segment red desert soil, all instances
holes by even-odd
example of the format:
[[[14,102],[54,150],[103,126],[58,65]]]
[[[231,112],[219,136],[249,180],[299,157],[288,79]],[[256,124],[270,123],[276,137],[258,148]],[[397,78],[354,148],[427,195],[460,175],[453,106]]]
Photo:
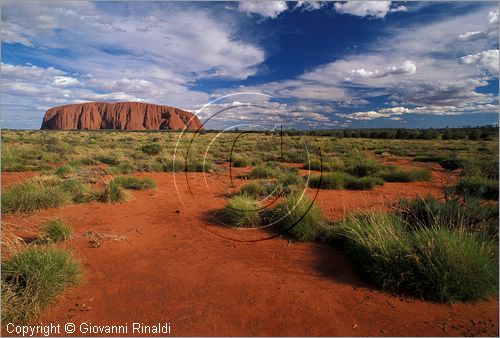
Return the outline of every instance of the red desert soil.
[[[64,217],[74,228],[74,236],[65,246],[72,249],[84,265],[83,285],[69,290],[51,306],[37,322],[76,323],[86,322],[98,325],[106,325],[142,322],[146,324],[171,323],[171,334],[177,336],[207,335],[324,336],[423,336],[498,335],[498,297],[472,304],[440,304],[386,294],[365,283],[355,272],[349,261],[336,249],[331,246],[311,243],[291,243],[280,237],[258,242],[237,242],[217,235],[237,237],[237,231],[206,222],[207,213],[222,207],[225,203],[221,196],[227,189],[219,174],[207,174],[206,181],[201,173],[188,173],[191,191],[195,195],[190,195],[183,174],[175,176],[185,205],[180,203],[174,185],[174,175],[170,173],[146,173],[137,176],[153,177],[158,185],[158,190],[133,192],[132,200],[121,204],[92,203],[42,211],[30,216],[8,215],[3,217],[4,225],[33,228],[54,216]],[[440,180],[445,179],[443,172],[434,172],[434,182],[408,184],[388,183],[371,192],[341,191],[320,191],[317,201],[331,219],[341,217],[345,209],[358,208],[387,207],[399,197],[431,194],[442,195]],[[91,230],[100,234],[102,238],[97,245],[83,234]],[[5,173],[2,179],[7,182],[16,175]],[[206,190],[205,183],[211,188],[211,194]]]

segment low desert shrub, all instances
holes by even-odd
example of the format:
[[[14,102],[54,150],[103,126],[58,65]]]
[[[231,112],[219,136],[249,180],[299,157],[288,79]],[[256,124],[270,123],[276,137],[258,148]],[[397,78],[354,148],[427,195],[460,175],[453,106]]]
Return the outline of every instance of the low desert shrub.
[[[55,243],[63,241],[69,239],[71,235],[72,231],[70,226],[63,221],[65,220],[58,218],[51,220],[43,226],[42,231],[42,240],[50,242]]]
[[[287,235],[294,239],[301,241],[315,240],[321,232],[324,224],[325,220],[321,212],[320,208],[316,206],[312,200],[306,196],[299,193],[295,193],[283,199],[272,211],[272,220],[277,226],[279,228],[285,231]]]
[[[54,175],[64,177],[72,174],[75,172],[75,168],[71,166],[67,165],[64,165],[59,167],[54,171]]]
[[[391,182],[410,182],[427,181],[431,181],[431,172],[426,170],[405,170],[397,168],[387,168],[381,175],[384,181]]]
[[[69,195],[71,200],[75,203],[87,203],[91,201],[96,199],[98,193],[92,189],[88,184],[85,184],[78,179],[74,178],[65,180],[62,184],[62,190]]]
[[[480,177],[470,176],[466,176],[461,178],[457,184],[456,188],[456,192],[467,197],[475,197],[493,200],[498,200],[499,196],[499,185],[498,181],[486,178]]]
[[[309,178],[309,186],[313,188],[330,189],[343,189],[345,181],[346,174],[339,172],[333,172],[331,173],[324,173],[322,176],[318,175],[311,175]]]
[[[127,200],[128,196],[126,192],[123,189],[119,181],[112,180],[106,185],[104,189],[98,197],[99,202],[115,203],[119,203]]]
[[[112,180],[122,187],[126,189],[136,190],[140,190],[155,189],[156,185],[155,181],[151,178],[142,178],[127,176],[120,176],[115,178]]]
[[[97,157],[96,156],[96,160],[102,163],[115,166],[116,164],[117,166],[120,162],[120,161],[117,157],[110,155],[101,155]]]
[[[231,165],[234,167],[245,167],[249,165],[249,162],[242,158],[243,157],[236,156],[231,159]]]
[[[418,197],[412,200],[402,199],[398,205],[397,212],[407,227],[412,229],[429,228],[439,228],[450,229],[469,232],[491,232],[491,225],[495,223],[498,230],[498,210],[494,206],[482,205],[476,200],[470,200],[465,203],[459,200],[448,200],[442,202],[431,196],[426,197]]]
[[[352,164],[347,168],[347,172],[352,175],[360,177],[367,176],[371,176],[377,173],[381,168],[381,167],[377,162],[373,161],[367,161],[363,162],[356,163],[358,162],[356,162]]]
[[[223,220],[226,223],[232,226],[239,227],[255,227],[259,225],[261,221],[261,216],[259,211],[260,207],[258,203],[254,197],[246,195],[236,195],[230,198],[228,203],[222,212]]]
[[[321,178],[319,175],[312,175],[309,179],[309,186],[313,188],[332,189],[339,189],[362,190],[369,190],[373,188],[378,185],[383,185],[383,180],[377,177],[373,177],[369,176],[365,177],[358,177],[349,175],[342,172],[333,172],[331,173],[324,173]]]
[[[362,177],[355,177],[347,175],[346,174],[344,185],[345,189],[354,190],[369,190],[373,189],[377,186],[385,184],[383,180],[377,177],[368,176]]]
[[[141,151],[149,155],[158,155],[161,151],[161,147],[160,145],[155,143],[150,143],[152,144],[148,144],[141,147]]]
[[[474,235],[442,228],[429,228],[410,230],[395,216],[387,213],[370,212],[352,214],[339,224],[338,235],[345,251],[356,263],[361,272],[371,281],[385,290],[393,292],[409,294],[426,299],[445,302],[476,300],[486,297],[497,289],[497,269],[492,256],[491,246],[481,241]]]
[[[1,200],[2,210],[5,213],[13,213],[17,212],[28,213],[32,213],[38,210],[42,209],[58,207],[67,203],[70,201],[70,197],[56,184],[35,179],[30,179],[10,187],[3,191]]]
[[[455,158],[443,158],[438,162],[442,168],[443,168],[447,170],[452,170],[464,168],[465,165],[466,167],[467,162],[466,160]]]
[[[24,323],[37,317],[43,309],[64,291],[68,287],[78,284],[81,273],[80,264],[68,252],[49,247],[31,247],[19,253],[2,262],[1,286],[2,290],[2,319],[7,322]]]
[[[267,165],[259,165],[254,168],[247,176],[251,179],[255,179],[272,178],[278,175],[278,173],[279,173],[275,167],[265,164]]]

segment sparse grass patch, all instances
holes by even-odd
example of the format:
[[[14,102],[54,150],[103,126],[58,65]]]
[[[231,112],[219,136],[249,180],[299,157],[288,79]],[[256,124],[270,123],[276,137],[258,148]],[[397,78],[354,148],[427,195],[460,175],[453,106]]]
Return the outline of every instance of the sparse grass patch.
[[[466,176],[461,178],[457,184],[456,188],[456,192],[463,195],[467,197],[475,197],[493,200],[498,200],[499,196],[499,185],[498,181],[486,178],[480,177],[471,176],[471,177]]]
[[[497,207],[487,206],[482,205],[476,200],[471,199],[465,203],[459,200],[448,200],[442,202],[431,196],[420,197],[410,200],[404,199],[400,200],[397,210],[398,214],[407,227],[414,229],[427,228],[443,228],[469,232],[478,232],[491,231],[491,224],[495,225],[498,233],[498,212]]]
[[[383,185],[384,181],[380,178],[371,176],[359,177],[355,177],[346,175],[344,185],[345,189],[354,190],[369,190],[373,189],[377,186]]]
[[[270,178],[274,177],[278,175],[278,172],[275,167],[273,167],[269,165],[257,165],[248,175],[248,177],[252,179],[257,179]]]
[[[333,172],[331,173],[324,173],[322,176],[318,175],[311,175],[309,178],[309,186],[313,188],[330,189],[343,189],[345,181],[346,174],[341,172]]]
[[[295,193],[283,199],[272,211],[272,220],[277,223],[278,227],[284,230],[288,229],[286,233],[289,236],[300,241],[306,241],[315,240],[322,231],[325,220],[321,212],[320,208],[316,206],[310,198],[300,193]]]
[[[261,221],[261,218],[259,210],[259,205],[257,201],[254,197],[246,195],[235,195],[234,197],[230,198],[228,204],[222,211],[223,220],[229,224],[236,227],[255,227],[259,225]]]
[[[120,176],[115,178],[112,180],[122,187],[126,189],[136,190],[140,190],[155,189],[156,185],[155,181],[151,178],[141,178],[129,176]]]
[[[72,231],[70,226],[63,221],[65,220],[59,218],[53,219],[43,226],[42,231],[42,239],[49,242],[55,243],[63,241],[69,239],[71,235]]]
[[[430,181],[432,176],[430,171],[424,170],[405,170],[398,168],[387,168],[381,175],[384,181],[391,182],[411,182],[426,181]]]
[[[339,224],[338,234],[343,247],[350,257],[355,260],[362,273],[370,280],[387,291],[410,294],[426,299],[449,302],[481,299],[488,296],[497,289],[497,268],[492,258],[493,254],[490,244],[482,242],[474,235],[442,228],[428,228],[411,231],[394,215],[377,212],[352,214]]]
[[[97,199],[101,202],[114,203],[118,203],[126,201],[128,197],[128,195],[123,189],[121,185],[118,181],[113,180],[107,184],[104,189],[99,195]]]
[[[81,272],[80,264],[68,252],[49,247],[31,247],[2,262],[2,269],[1,283],[2,291],[2,319],[6,322],[24,323],[37,317],[43,309],[64,291],[68,287],[78,284]]]
[[[3,213],[13,213],[17,212],[28,213],[32,213],[41,209],[52,208],[62,206],[70,201],[70,197],[60,189],[58,185],[48,183],[38,179],[30,179],[3,190],[1,201]]]
[[[379,171],[381,170],[381,165],[374,161],[356,162],[352,161],[354,162],[347,168],[347,172],[352,175],[360,177],[367,176],[371,176],[375,174]]]
[[[141,147],[141,151],[149,155],[158,155],[161,151],[161,147],[160,145],[155,143],[150,143],[152,144],[148,144]]]

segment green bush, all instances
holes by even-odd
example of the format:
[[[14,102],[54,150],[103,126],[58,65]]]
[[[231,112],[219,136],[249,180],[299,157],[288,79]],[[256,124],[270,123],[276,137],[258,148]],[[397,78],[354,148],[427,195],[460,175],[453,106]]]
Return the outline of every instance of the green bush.
[[[454,158],[445,158],[443,159],[442,159],[438,162],[442,168],[446,169],[447,170],[453,170],[466,167],[467,161],[465,160]]]
[[[142,146],[141,151],[149,155],[158,155],[161,151],[161,147],[160,145],[155,143],[150,143],[152,144],[149,144]]]
[[[347,175],[344,184],[345,189],[354,190],[369,190],[373,189],[377,186],[385,184],[383,180],[377,177],[365,176],[367,177],[355,177]]]
[[[448,200],[442,202],[431,196],[425,197],[418,197],[412,200],[402,199],[398,203],[397,213],[406,226],[411,229],[432,228],[440,228],[451,229],[460,231],[486,233],[489,238],[498,237],[498,206],[482,205],[476,200],[472,199],[464,203],[459,200]]]
[[[333,172],[331,173],[324,173],[322,176],[318,175],[311,175],[309,178],[309,186],[313,188],[330,189],[343,189],[346,177],[346,174],[339,172]]]
[[[248,161],[240,157],[234,157],[230,160],[232,160],[231,165],[234,167],[245,167],[249,165]]]
[[[430,171],[424,170],[405,170],[397,168],[390,168],[380,175],[385,181],[390,182],[409,182],[426,181],[430,181],[432,176]]]
[[[345,166],[342,160],[337,158],[336,158],[321,161],[317,160],[312,160],[303,164],[303,169],[330,171],[339,171],[343,170]]]
[[[124,161],[115,166],[111,168],[111,172],[117,174],[125,174],[135,172],[137,169],[137,167],[133,165],[130,161]]]
[[[281,192],[281,188],[277,182],[262,180],[260,180],[255,182],[251,182],[246,184],[240,188],[239,194],[242,195],[250,196],[254,198],[265,197],[278,194]]]
[[[104,189],[102,193],[98,196],[98,200],[101,202],[115,203],[119,203],[127,200],[128,196],[124,190],[123,190],[121,185],[119,181],[112,180],[112,181],[107,184]]]
[[[254,179],[270,178],[274,177],[278,175],[278,171],[273,167],[269,165],[265,164],[267,165],[260,165],[255,167],[248,175],[249,178]]]
[[[72,232],[71,227],[67,224],[61,218],[57,218],[52,220],[45,224],[42,230],[42,238],[47,241],[55,243],[60,242],[66,240],[70,238]]]
[[[96,158],[99,162],[110,165],[118,165],[120,162],[118,158],[114,156],[108,155],[101,155]]]
[[[65,180],[62,184],[62,190],[70,196],[71,200],[75,203],[87,203],[96,199],[97,195],[97,192],[90,188],[90,186],[81,182],[81,181],[75,178]]]
[[[59,176],[67,176],[74,173],[75,171],[75,170],[72,166],[66,165],[64,165],[59,167],[54,171],[54,175]]]
[[[347,254],[356,261],[358,267],[367,278],[377,285],[388,291],[415,295],[425,299],[448,302],[481,299],[488,296],[497,289],[497,270],[490,244],[481,242],[475,235],[441,228],[427,228],[409,231],[397,217],[386,213],[372,212],[353,214],[339,224],[338,235]]]
[[[122,187],[126,189],[136,190],[140,190],[155,189],[156,185],[155,181],[151,178],[140,178],[128,176],[127,177],[121,176],[120,176],[113,179],[113,182],[115,182]]]
[[[421,155],[417,155],[414,157],[414,161],[423,162],[434,162],[438,163],[443,160],[443,157],[441,156],[431,155],[423,154],[419,154]]]
[[[61,206],[69,202],[70,198],[67,194],[62,191],[58,185],[52,184],[38,180],[30,179],[10,187],[3,191],[1,200],[2,210],[5,213],[13,213],[17,212],[28,213],[32,213],[40,209],[53,208]]]
[[[371,176],[377,173],[381,168],[381,166],[377,163],[373,161],[365,161],[367,162],[356,163],[352,164],[346,171],[352,175],[360,177],[367,176]]]
[[[277,227],[283,230],[287,230],[287,235],[300,241],[308,241],[317,239],[322,232],[322,228],[325,223],[325,220],[321,212],[320,208],[316,206],[310,198],[300,193],[295,193],[285,198],[272,211],[272,219],[273,223],[276,223]]]
[[[493,180],[481,177],[468,177],[466,176],[461,178],[457,184],[456,188],[456,192],[465,196],[470,196],[494,200],[498,200],[499,196],[499,185],[498,181]]]
[[[24,323],[32,320],[40,314],[42,310],[68,287],[79,284],[81,272],[80,264],[67,252],[50,247],[31,247],[2,262],[1,286],[2,290],[2,319],[6,322]]]
[[[257,201],[253,197],[245,195],[237,195],[229,199],[229,202],[226,207],[222,210],[223,221],[228,223],[230,225],[237,227],[255,227],[260,225],[261,220],[261,216],[259,211],[260,207]]]

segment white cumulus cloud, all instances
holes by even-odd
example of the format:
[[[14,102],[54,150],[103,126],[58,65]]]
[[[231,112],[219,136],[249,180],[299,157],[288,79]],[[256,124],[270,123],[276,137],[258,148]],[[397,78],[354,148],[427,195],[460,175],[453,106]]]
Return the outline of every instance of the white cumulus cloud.
[[[245,13],[252,14],[256,14],[261,16],[265,18],[275,18],[281,13],[288,10],[288,4],[284,1],[242,1],[238,3],[238,10]]]
[[[492,74],[499,74],[499,49],[496,50],[489,50],[485,51],[475,54],[467,55],[460,58],[461,62],[465,64],[476,64],[480,67],[486,70]]]

